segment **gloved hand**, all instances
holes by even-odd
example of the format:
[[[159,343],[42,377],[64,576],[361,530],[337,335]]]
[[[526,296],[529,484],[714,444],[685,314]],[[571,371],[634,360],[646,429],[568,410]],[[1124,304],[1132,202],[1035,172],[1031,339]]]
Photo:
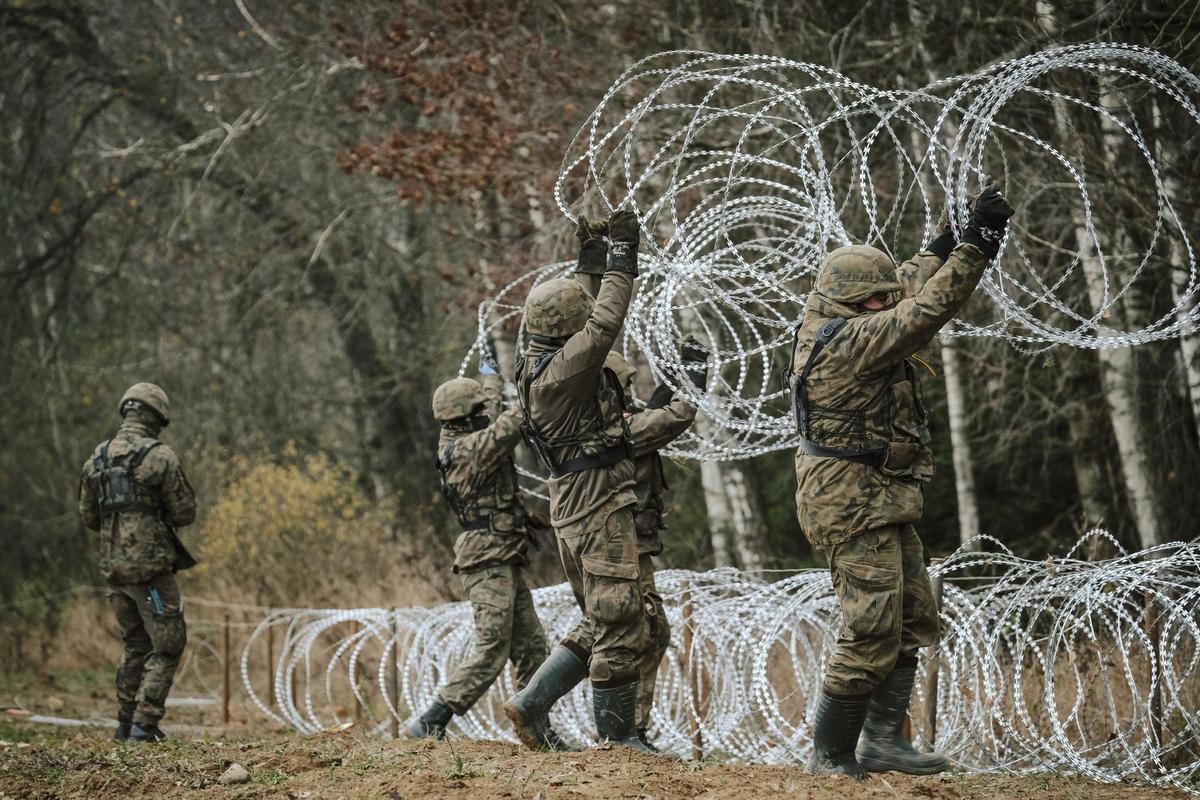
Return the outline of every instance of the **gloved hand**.
[[[923,248],[924,251],[932,253],[945,261],[957,243],[951,224],[951,209],[948,203],[942,213],[938,223],[939,235]]]
[[[485,340],[481,347],[479,359],[478,372],[481,376],[495,375],[499,374],[499,367],[498,360],[491,342]]]
[[[994,183],[990,184],[980,194],[974,202],[966,231],[962,241],[976,245],[990,259],[995,257],[999,249],[999,243],[1003,236],[1009,220],[1015,212]]]
[[[602,275],[606,270],[608,245],[604,237],[609,227],[605,221],[592,221],[580,214],[577,224],[575,234],[579,244],[579,253],[577,263],[576,272],[597,275]]]
[[[656,409],[663,408],[673,400],[674,393],[670,386],[664,383],[657,386],[646,405],[647,409]]]
[[[608,231],[611,242],[608,252],[607,269],[629,273],[636,277],[638,275],[637,252],[640,236],[639,224],[635,213],[629,209],[624,209],[614,213],[608,221]]]
[[[708,375],[708,361],[709,351],[694,338],[690,336],[683,341],[681,348],[681,357],[684,364],[684,373],[693,383],[696,387],[702,390],[706,387]]]

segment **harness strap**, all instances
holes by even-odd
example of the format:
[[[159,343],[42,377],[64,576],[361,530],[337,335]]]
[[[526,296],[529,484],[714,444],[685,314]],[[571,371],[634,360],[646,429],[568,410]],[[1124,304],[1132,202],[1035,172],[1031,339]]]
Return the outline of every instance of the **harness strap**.
[[[630,457],[629,448],[623,443],[609,448],[596,454],[580,456],[559,463],[556,468],[552,470],[552,476],[558,478],[568,474],[584,471],[590,469],[610,466]]]
[[[847,323],[846,318],[835,318],[826,322],[820,329],[804,366],[794,385],[794,408],[798,429],[801,435],[799,446],[800,451],[807,455],[820,458],[835,458],[878,467],[883,463],[887,452],[886,448],[866,453],[824,447],[808,437],[807,380],[818,356]],[[798,334],[793,340],[793,362]]]

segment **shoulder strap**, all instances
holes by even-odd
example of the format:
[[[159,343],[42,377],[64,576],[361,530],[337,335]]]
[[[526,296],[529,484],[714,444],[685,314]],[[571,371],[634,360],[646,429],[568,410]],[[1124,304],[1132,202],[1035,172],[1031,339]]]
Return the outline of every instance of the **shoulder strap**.
[[[126,468],[131,471],[141,464],[148,453],[162,443],[156,439],[151,442],[143,445],[136,450],[128,460],[126,464]]]
[[[847,323],[846,318],[835,318],[826,322],[819,331],[809,356],[799,378],[800,383],[806,382],[815,361],[818,356],[834,337]]]
[[[109,463],[108,450],[111,440],[110,438],[101,444],[93,458],[94,465],[97,471],[101,471],[107,467]]]

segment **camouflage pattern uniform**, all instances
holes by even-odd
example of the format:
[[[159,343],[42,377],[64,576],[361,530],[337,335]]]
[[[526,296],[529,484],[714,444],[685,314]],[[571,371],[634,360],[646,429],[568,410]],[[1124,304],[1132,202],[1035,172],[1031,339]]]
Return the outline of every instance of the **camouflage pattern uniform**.
[[[649,725],[658,668],[670,643],[671,630],[655,580],[654,556],[660,555],[663,548],[660,531],[666,527],[663,523],[663,494],[667,487],[659,451],[689,428],[696,416],[696,408],[680,396],[674,396],[662,407],[634,407],[632,400],[627,400],[628,411],[626,418],[634,450],[636,500],[634,514],[639,560],[639,589],[648,621],[650,640],[639,669],[636,722],[638,730],[644,732]],[[588,620],[584,619],[564,638],[563,643],[579,652],[590,652],[593,638]],[[611,352],[605,364],[615,375],[619,384],[628,391],[636,371],[621,358]]]
[[[108,584],[108,593],[124,643],[124,657],[116,678],[120,720],[125,724],[156,726],[165,713],[165,702],[187,639],[181,597],[173,571],[181,556],[173,543],[173,529],[193,523],[196,512],[196,498],[174,451],[164,443],[153,448],[132,472],[141,502],[158,510],[102,514],[96,463],[100,447],[83,466],[78,505],[83,525],[99,533],[100,569]],[[145,408],[126,411],[122,425],[108,446],[109,462],[120,463],[141,447],[155,441],[163,423]]]
[[[875,312],[829,298],[842,295],[838,288],[862,278],[861,265],[849,259],[841,269],[834,253],[808,300],[793,362],[793,373],[800,374],[821,328],[832,319],[848,320],[815,360],[807,383],[810,427],[806,436],[821,447],[879,457],[872,463],[810,455],[801,446],[795,458],[798,518],[808,540],[827,555],[844,619],[836,650],[826,670],[825,691],[835,697],[854,697],[870,693],[883,681],[900,658],[914,658],[918,649],[937,641],[938,621],[919,538],[913,526],[922,514],[923,486],[933,475],[929,430],[918,384],[918,373],[911,360],[962,307],[980,280],[989,260],[973,243],[957,245],[945,261],[930,251],[922,252],[895,271],[896,284],[886,289],[903,291],[904,299],[888,309]]]
[[[563,566],[580,607],[592,625],[593,648],[576,654],[589,665],[589,674],[594,686],[610,686],[636,680],[648,640],[648,623],[639,588],[639,551],[634,516],[636,504],[634,463],[631,451],[606,465],[553,477],[549,482],[551,522],[556,532]],[[604,274],[594,305],[583,327],[563,342],[537,338],[530,341],[518,377],[528,415],[548,441],[584,434],[582,443],[551,448],[551,456],[560,463],[582,456],[610,452],[616,443],[626,443],[624,395],[612,373],[603,366],[623,322],[633,291],[635,275],[612,269]]]
[[[438,695],[457,714],[465,714],[489,688],[510,659],[514,665],[517,686],[522,688],[547,656],[546,638],[523,573],[529,562],[527,549],[530,539],[511,452],[520,440],[521,410],[514,407],[500,414],[503,380],[495,374],[483,377],[483,393],[490,424],[481,430],[472,430],[469,425],[443,426],[438,443],[438,460],[449,464],[445,479],[463,495],[472,497],[466,526],[455,542],[454,572],[458,573],[474,613],[475,649],[468,659],[459,664]]]

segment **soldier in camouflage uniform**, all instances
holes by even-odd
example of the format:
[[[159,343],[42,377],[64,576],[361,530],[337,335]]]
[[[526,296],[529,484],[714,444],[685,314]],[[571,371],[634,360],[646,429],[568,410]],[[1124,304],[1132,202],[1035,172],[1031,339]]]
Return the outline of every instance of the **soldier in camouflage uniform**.
[[[469,378],[457,378],[440,385],[433,396],[433,411],[442,428],[437,449],[437,464],[444,494],[463,529],[455,544],[454,572],[459,574],[473,609],[476,646],[471,656],[459,665],[430,707],[406,726],[409,736],[442,738],[452,714],[465,714],[487,691],[510,659],[515,666],[517,687],[524,687],[547,656],[546,638],[522,571],[529,563],[527,548],[531,538],[526,513],[521,501],[512,452],[520,440],[521,409],[514,407],[501,412],[502,380],[493,356],[486,351],[480,362],[481,383]],[[562,742],[547,725],[547,738],[559,748]]]
[[[996,189],[990,187],[976,199],[961,244],[948,230],[898,270],[884,252],[865,246],[840,247],[827,256],[808,299],[793,358],[793,395],[801,441],[796,457],[798,519],[808,539],[827,556],[844,621],[834,654],[827,665],[815,729],[811,771],[865,777],[863,770],[932,774],[947,768],[945,756],[917,753],[900,733],[915,678],[918,650],[937,641],[938,617],[915,524],[922,516],[923,484],[933,476],[930,441],[913,358],[964,305],[996,253],[1012,209]]]
[[[586,674],[591,680],[597,731],[603,740],[649,752],[637,736],[635,715],[640,666],[650,643],[648,622],[639,587],[638,548],[634,512],[637,502],[632,444],[624,415],[624,393],[604,363],[624,321],[637,274],[638,221],[632,212],[620,211],[603,226],[582,222],[577,232],[582,243],[577,271],[603,275],[595,300],[576,279],[552,279],[532,289],[525,307],[525,326],[531,337],[517,376],[525,436],[550,470],[550,511],[565,572],[595,638],[590,652],[557,645],[528,686],[504,706],[522,741],[533,747],[545,747],[544,710]],[[607,233],[612,243],[606,248],[602,237]]]
[[[663,384],[656,388],[647,405],[637,406],[632,395],[632,383],[637,371],[614,351],[608,355],[605,365],[616,377],[625,394],[626,418],[634,450],[636,507],[634,515],[639,557],[639,587],[649,623],[651,642],[640,665],[637,697],[636,724],[639,739],[649,748],[657,750],[647,737],[658,669],[670,642],[671,630],[655,580],[654,557],[662,553],[663,494],[667,487],[659,450],[672,442],[690,427],[696,417],[696,409],[685,397],[675,394],[668,384]],[[696,343],[688,339],[681,350],[687,377],[702,389],[707,383],[707,352]],[[563,639],[564,645],[581,652],[590,650],[593,638],[591,628],[586,618]]]
[[[165,704],[186,640],[182,598],[173,572],[195,564],[178,539],[174,529],[194,522],[196,498],[174,451],[156,438],[170,420],[169,400],[160,387],[139,382],[127,391],[118,405],[123,421],[115,437],[101,444],[83,466],[79,492],[79,512],[85,527],[99,532],[100,566],[124,644],[124,659],[117,672],[118,725],[115,740],[158,741],[165,737],[158,724],[165,712]]]

